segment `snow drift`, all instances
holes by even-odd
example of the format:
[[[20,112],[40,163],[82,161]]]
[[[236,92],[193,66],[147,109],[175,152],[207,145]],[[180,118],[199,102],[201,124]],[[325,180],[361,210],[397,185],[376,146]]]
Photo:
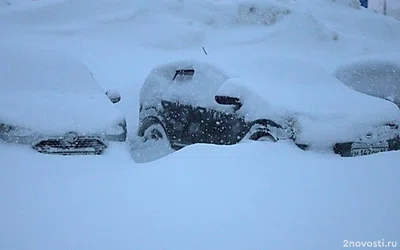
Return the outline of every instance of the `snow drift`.
[[[344,240],[363,241],[398,241],[398,225],[400,204],[397,192],[400,173],[397,163],[400,159],[398,153],[384,153],[372,156],[347,159],[334,156],[324,156],[310,152],[306,152],[282,142],[275,144],[249,143],[233,146],[194,145],[152,163],[133,165],[122,153],[95,157],[47,157],[0,144],[0,157],[10,164],[0,166],[1,228],[0,249],[129,249],[228,249],[232,250],[281,249],[338,249],[343,247]],[[26,158],[35,163],[27,166]]]

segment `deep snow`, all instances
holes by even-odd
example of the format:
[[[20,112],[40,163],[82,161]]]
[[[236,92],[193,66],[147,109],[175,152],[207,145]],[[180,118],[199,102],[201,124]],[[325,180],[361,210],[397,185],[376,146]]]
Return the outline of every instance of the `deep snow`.
[[[103,88],[120,90],[123,99],[116,105],[126,115],[131,139],[126,145],[113,145],[105,155],[93,157],[67,157],[40,155],[28,147],[0,143],[0,249],[264,249],[341,249],[344,240],[363,241],[400,241],[399,212],[399,151],[349,159],[329,154],[302,151],[289,143],[266,144],[248,143],[232,146],[194,145],[156,160],[161,156],[148,151],[150,163],[138,163],[132,160],[128,147],[137,128],[140,89],[147,75],[153,67],[163,63],[185,59],[204,60],[238,58],[244,55],[248,58],[266,54],[266,58],[287,57],[315,64],[331,73],[340,66],[360,57],[381,58],[388,55],[399,59],[400,21],[361,8],[351,0],[329,0],[219,1],[215,0],[197,1],[158,0],[154,1],[91,1],[59,0],[19,1],[8,0],[12,5],[0,4],[1,39],[22,46],[27,43],[47,49],[53,49],[77,58],[85,63]],[[376,108],[386,104],[360,94],[357,98],[365,100]],[[325,98],[313,87],[316,93],[309,98]],[[297,92],[308,94],[298,87]],[[203,54],[203,45],[209,55]],[[284,94],[294,95],[295,91]],[[348,94],[349,98],[357,94]],[[0,108],[12,108],[7,105]]]
[[[130,163],[126,154],[109,155],[96,157],[64,157],[39,155],[27,149],[16,149],[10,146],[0,145],[0,155],[2,159],[8,156],[9,162],[0,168],[1,225],[0,249],[220,249],[341,249],[344,240],[363,241],[385,240],[398,241],[400,199],[398,193],[398,180],[400,173],[397,163],[400,159],[399,153],[388,153],[351,159],[302,151],[287,143],[269,144],[245,143],[235,146],[194,145],[152,163],[136,165]],[[27,156],[31,160],[31,164],[26,163]]]

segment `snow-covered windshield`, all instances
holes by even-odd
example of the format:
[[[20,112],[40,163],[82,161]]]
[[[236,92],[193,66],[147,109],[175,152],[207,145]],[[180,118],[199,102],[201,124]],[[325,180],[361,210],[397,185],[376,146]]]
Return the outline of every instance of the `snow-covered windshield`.
[[[335,73],[335,76],[344,83],[359,92],[381,98],[388,99],[400,105],[400,64],[389,61],[367,61],[365,62],[354,63],[339,68]]]

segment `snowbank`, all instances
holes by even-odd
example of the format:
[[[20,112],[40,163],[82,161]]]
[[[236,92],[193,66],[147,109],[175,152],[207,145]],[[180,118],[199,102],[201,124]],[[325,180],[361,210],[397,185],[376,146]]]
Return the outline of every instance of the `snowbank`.
[[[66,157],[46,156],[0,144],[0,157],[3,163],[0,168],[1,226],[0,249],[86,249],[173,249],[177,250],[218,249],[242,250],[271,249],[338,249],[343,247],[344,240],[357,241],[398,241],[398,226],[400,205],[397,192],[400,174],[398,166],[400,155],[395,152],[351,159],[304,152],[292,145],[284,143],[272,144],[247,143],[228,147],[206,145],[190,146],[161,160],[146,164],[135,165],[126,155],[116,149],[107,155],[96,157]]]

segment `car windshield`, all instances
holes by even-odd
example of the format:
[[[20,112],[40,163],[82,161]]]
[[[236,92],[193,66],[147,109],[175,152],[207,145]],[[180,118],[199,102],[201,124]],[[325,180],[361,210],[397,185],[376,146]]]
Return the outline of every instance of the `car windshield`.
[[[342,82],[355,90],[365,94],[371,95],[373,96],[390,100],[400,105],[400,66],[394,63],[381,61],[383,62],[367,62],[346,66],[339,69],[335,72],[335,76]]]

